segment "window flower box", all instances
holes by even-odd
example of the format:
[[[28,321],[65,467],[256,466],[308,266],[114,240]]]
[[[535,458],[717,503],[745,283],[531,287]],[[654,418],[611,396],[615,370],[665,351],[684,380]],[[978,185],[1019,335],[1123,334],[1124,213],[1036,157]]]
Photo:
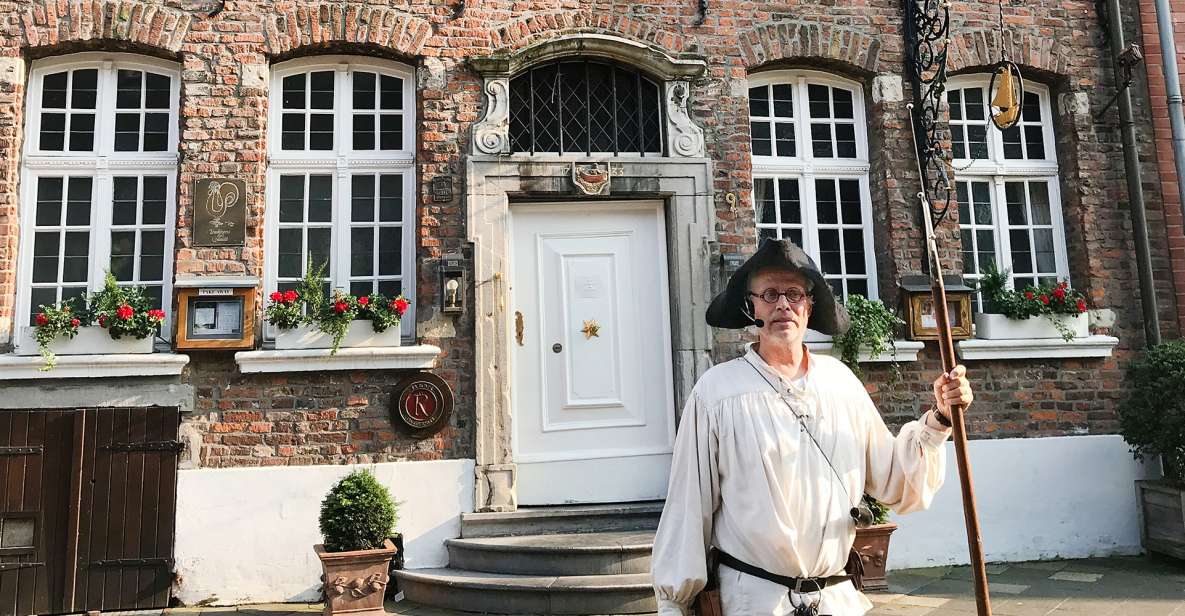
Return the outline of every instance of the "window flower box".
[[[124,336],[119,339],[112,338],[107,329],[94,325],[81,327],[73,338],[63,334],[53,339],[49,346],[51,351],[56,355],[138,354],[153,353],[153,336],[138,339],[132,336]],[[38,355],[40,351],[30,328],[23,342],[18,346],[15,355]]]
[[[976,338],[998,340],[1011,339],[1064,339],[1063,332],[1071,332],[1075,339],[1089,336],[1089,319],[1086,313],[1073,315],[1063,314],[1053,314],[1039,315],[1023,319],[1013,319],[1002,314],[988,313],[979,313],[974,316]]]
[[[370,320],[353,320],[350,325],[339,346],[349,348],[390,347],[400,346],[401,340],[400,326],[397,324],[380,333],[375,331]],[[332,335],[321,331],[315,324],[302,324],[294,328],[278,330],[275,336],[275,350],[312,349],[330,349],[334,347]]]

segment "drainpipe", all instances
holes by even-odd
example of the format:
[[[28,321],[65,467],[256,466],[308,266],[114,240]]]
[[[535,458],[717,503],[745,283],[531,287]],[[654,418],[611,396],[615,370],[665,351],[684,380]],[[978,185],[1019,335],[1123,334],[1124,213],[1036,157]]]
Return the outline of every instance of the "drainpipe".
[[[1161,48],[1163,69],[1166,87],[1168,113],[1171,125],[1173,151],[1180,204],[1182,208],[1183,221],[1185,218],[1185,106],[1182,95],[1176,51],[1173,19],[1169,0],[1156,0],[1157,21]]]
[[[1141,299],[1147,347],[1159,345],[1161,340],[1149,245],[1146,217],[1130,92],[1127,87],[1123,85],[1119,97],[1119,105],[1122,138],[1129,203],[1133,225]],[[1123,80],[1120,74],[1118,56],[1125,46],[1119,0],[1107,0],[1109,36],[1111,42],[1116,78],[1122,84]]]

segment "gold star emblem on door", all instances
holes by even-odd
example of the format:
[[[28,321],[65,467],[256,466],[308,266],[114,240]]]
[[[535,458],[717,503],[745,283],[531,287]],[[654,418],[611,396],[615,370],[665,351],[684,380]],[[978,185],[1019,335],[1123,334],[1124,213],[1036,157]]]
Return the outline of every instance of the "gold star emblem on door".
[[[595,320],[585,320],[581,332],[584,333],[586,339],[590,339],[593,337],[599,337],[599,326]]]

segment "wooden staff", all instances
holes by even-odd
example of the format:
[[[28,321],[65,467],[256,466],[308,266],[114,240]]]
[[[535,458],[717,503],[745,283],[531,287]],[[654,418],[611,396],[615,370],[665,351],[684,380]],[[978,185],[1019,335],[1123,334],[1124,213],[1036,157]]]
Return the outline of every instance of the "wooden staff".
[[[977,513],[976,502],[967,451],[968,443],[964,420],[964,409],[962,405],[951,405],[950,412],[953,431],[953,441],[956,454],[977,607],[978,616],[991,616],[990,599]],[[945,292],[931,212],[931,205],[924,190],[917,193],[924,216],[927,248],[927,255],[930,261],[930,274],[932,282],[932,298],[939,337],[938,341],[944,373],[949,374],[957,364],[949,319]],[[926,176],[919,160],[920,181],[925,185]]]

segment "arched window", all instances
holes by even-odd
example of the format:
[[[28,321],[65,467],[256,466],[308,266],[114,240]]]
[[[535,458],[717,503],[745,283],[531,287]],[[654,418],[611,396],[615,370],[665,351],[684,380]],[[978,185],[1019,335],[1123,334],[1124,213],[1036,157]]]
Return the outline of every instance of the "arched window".
[[[869,167],[862,90],[858,84],[823,73],[808,71],[772,71],[750,75],[749,101],[754,191],[758,236],[793,240],[815,259],[838,297],[853,293],[874,298],[878,297],[868,181]]]
[[[512,78],[510,82],[510,128],[511,150],[517,152],[566,154],[571,153],[653,154],[662,155],[664,150],[662,103],[662,90],[659,84],[637,70],[598,60],[570,59],[535,66]]]
[[[22,227],[17,308],[21,324],[31,324],[40,307],[86,295],[102,287],[106,269],[123,285],[142,285],[168,315],[170,306],[177,169],[179,74],[177,64],[131,54],[81,53],[34,61],[29,78],[22,186]]]
[[[947,90],[950,119],[965,278],[979,279],[989,262],[1012,271],[1011,282],[1017,288],[1068,279],[1068,260],[1066,252],[1049,90],[1028,81],[1019,125],[1002,132],[991,126],[987,107],[990,75],[969,75],[950,78]]]
[[[414,150],[415,146],[414,79],[411,68],[395,63],[356,57],[324,56],[277,64],[272,73],[269,149],[266,289],[292,289],[305,274],[310,260],[315,267],[325,263],[325,285],[356,295],[377,293],[415,297],[414,223],[415,207]],[[415,315],[402,319],[403,335],[412,335]]]

